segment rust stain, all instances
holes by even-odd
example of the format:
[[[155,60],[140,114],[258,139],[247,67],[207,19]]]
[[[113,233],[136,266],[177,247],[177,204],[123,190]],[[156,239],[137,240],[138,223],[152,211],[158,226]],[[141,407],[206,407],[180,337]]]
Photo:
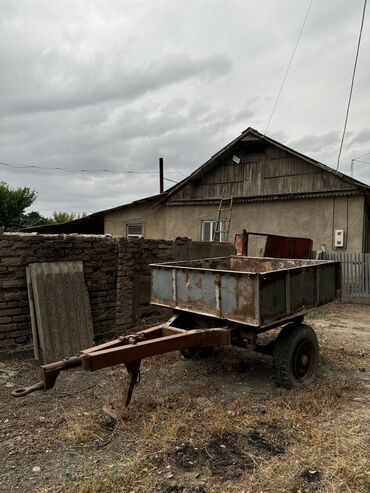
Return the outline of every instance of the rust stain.
[[[203,289],[203,281],[202,277],[199,277],[197,282],[195,283],[195,287],[199,289]]]

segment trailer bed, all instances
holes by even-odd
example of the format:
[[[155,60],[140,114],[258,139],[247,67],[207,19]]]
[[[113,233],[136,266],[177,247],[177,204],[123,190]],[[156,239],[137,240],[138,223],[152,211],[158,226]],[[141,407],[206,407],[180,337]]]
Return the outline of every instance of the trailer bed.
[[[303,315],[309,311],[322,305],[338,300],[340,296],[340,263],[334,261],[264,258],[235,256],[197,260],[152,264],[152,278],[151,303],[157,305],[217,318],[247,325],[254,328],[265,329]]]

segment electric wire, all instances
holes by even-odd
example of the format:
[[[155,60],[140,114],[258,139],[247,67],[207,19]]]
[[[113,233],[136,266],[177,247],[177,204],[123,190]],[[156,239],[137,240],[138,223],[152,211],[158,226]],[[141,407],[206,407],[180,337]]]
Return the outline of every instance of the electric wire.
[[[352,95],[359,53],[364,22],[365,14],[366,10],[367,0],[364,0],[364,3],[360,28],[356,51],[355,61],[352,73],[351,83],[344,124],[342,136],[340,145],[335,173],[338,173],[340,161],[340,159],[344,141],[347,125]],[[332,226],[332,246],[333,250],[335,249],[334,242],[334,234],[335,206],[335,197],[333,197],[333,204],[332,209],[333,213]],[[335,175],[332,175],[331,187],[332,191],[334,187]],[[348,216],[348,198],[347,200],[347,218]],[[348,223],[347,225],[347,233],[348,231]]]
[[[359,163],[366,164],[370,164],[370,162],[357,159],[353,159],[354,162]]]
[[[309,14],[314,0],[311,0],[308,7],[307,11],[296,42],[288,64],[286,71],[276,98],[274,105],[264,132],[262,137],[265,137],[275,111],[282,92],[284,86],[291,66],[298,46],[300,40]]]
[[[50,170],[54,170],[70,172],[77,173],[81,172],[94,173],[103,173],[105,172],[115,174],[158,174],[160,171],[137,171],[129,170],[115,171],[107,169],[94,169],[90,170],[86,169],[68,168],[64,167],[50,167],[38,165],[24,164],[17,164],[5,162],[0,162],[0,165],[16,169],[31,169]],[[184,174],[182,171],[168,170],[167,173]]]
[[[368,153],[365,153],[354,158],[353,159],[353,160],[357,160],[361,158],[370,154],[370,152],[366,152]]]
[[[19,165],[2,162],[0,162],[0,165],[15,169],[32,169],[48,171],[53,170],[70,172],[74,173],[78,173],[85,172],[90,174],[107,172],[113,174],[131,174],[135,175],[148,174],[159,174],[159,171],[134,171],[130,170],[118,171],[114,171],[106,169],[94,170],[80,169],[57,167],[46,167],[38,165]],[[164,177],[163,178],[163,180],[176,184],[180,182]],[[185,173],[178,171],[167,171],[167,173],[179,173],[183,175]]]
[[[349,95],[346,112],[343,130],[338,155],[336,168],[336,172],[338,172],[340,163],[340,159],[343,147],[346,131],[349,114],[352,97],[354,82],[359,54],[363,29],[364,22],[367,3],[367,0],[364,0],[360,30],[357,45],[354,66],[353,68],[351,82]]]
[[[180,182],[164,177],[163,179],[166,181],[171,182],[176,184]]]
[[[159,171],[137,171],[129,170],[115,171],[107,169],[95,169],[91,170],[61,167],[49,167],[38,165],[33,165],[17,164],[4,162],[0,162],[0,165],[10,168],[15,169],[33,169],[47,171],[60,171],[76,173],[80,173],[85,172],[91,174],[100,173],[123,174],[141,175],[144,174],[159,174]],[[173,171],[169,170],[165,173],[172,174],[181,174],[185,176],[183,171]],[[165,180],[176,184],[180,182],[164,177],[164,181]]]

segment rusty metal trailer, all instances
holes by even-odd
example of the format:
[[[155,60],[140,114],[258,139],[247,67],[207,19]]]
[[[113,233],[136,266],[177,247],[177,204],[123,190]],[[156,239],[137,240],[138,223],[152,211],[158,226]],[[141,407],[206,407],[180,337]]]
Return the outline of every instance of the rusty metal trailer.
[[[302,323],[305,314],[311,310],[340,299],[340,262],[329,261],[241,257],[243,256],[226,257],[158,264],[152,264],[152,282],[151,303],[173,309],[174,315],[167,322],[82,351],[79,355],[54,363],[41,366],[41,381],[33,386],[14,390],[13,395],[17,397],[26,395],[36,390],[46,390],[52,388],[60,371],[80,366],[87,370],[95,370],[124,363],[131,377],[126,396],[126,406],[130,402],[134,386],[139,376],[141,360],[154,355],[179,350],[187,358],[198,357],[211,351],[213,347],[232,345],[273,355],[275,379],[277,384],[289,388],[312,382],[318,363],[319,351],[317,339],[313,329]],[[275,340],[265,345],[259,344],[258,334],[279,326],[284,326]]]

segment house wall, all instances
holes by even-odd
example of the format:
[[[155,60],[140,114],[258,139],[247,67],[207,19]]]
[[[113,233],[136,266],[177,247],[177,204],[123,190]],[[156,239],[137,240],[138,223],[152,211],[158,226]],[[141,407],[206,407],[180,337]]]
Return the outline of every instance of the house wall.
[[[148,204],[139,204],[106,213],[104,217],[104,233],[113,235],[114,236],[126,236],[126,225],[129,223],[143,223],[144,229],[143,235],[145,238],[160,239],[165,238],[165,234],[164,207],[150,203]]]
[[[364,252],[366,253],[370,253],[370,207],[369,203],[365,203],[364,227],[364,243],[365,241]]]
[[[248,203],[233,205],[229,239],[232,242],[235,234],[240,232],[244,229],[254,232],[261,232],[291,236],[310,237],[313,241],[313,250],[320,250],[323,244],[328,251],[334,250],[334,229],[343,229],[345,233],[345,247],[340,251],[359,252],[363,251],[363,236],[364,200],[360,195],[353,197],[343,197],[290,200]],[[172,234],[188,236],[194,239],[200,239],[200,224],[202,219],[217,219],[217,206],[178,206],[176,207],[167,207],[166,222],[166,234],[165,238],[170,239]]]
[[[314,198],[291,200],[282,200],[234,204],[232,214],[230,229],[229,241],[233,242],[234,235],[245,229],[250,231],[312,238],[314,250],[320,250],[323,244],[328,251],[334,250],[334,229],[343,229],[345,233],[345,247],[340,251],[357,252],[363,251],[364,245],[364,200],[362,196],[350,196],[346,197]],[[114,214],[114,218],[109,214],[106,220],[106,233],[117,234],[124,229],[124,225],[133,218],[143,218],[147,224],[145,234],[147,238],[172,240],[179,236],[186,236],[196,240],[201,240],[201,220],[217,219],[218,204],[206,206],[163,206],[151,210],[146,220],[144,208],[137,209],[133,207]],[[114,224],[114,230],[109,226]]]

